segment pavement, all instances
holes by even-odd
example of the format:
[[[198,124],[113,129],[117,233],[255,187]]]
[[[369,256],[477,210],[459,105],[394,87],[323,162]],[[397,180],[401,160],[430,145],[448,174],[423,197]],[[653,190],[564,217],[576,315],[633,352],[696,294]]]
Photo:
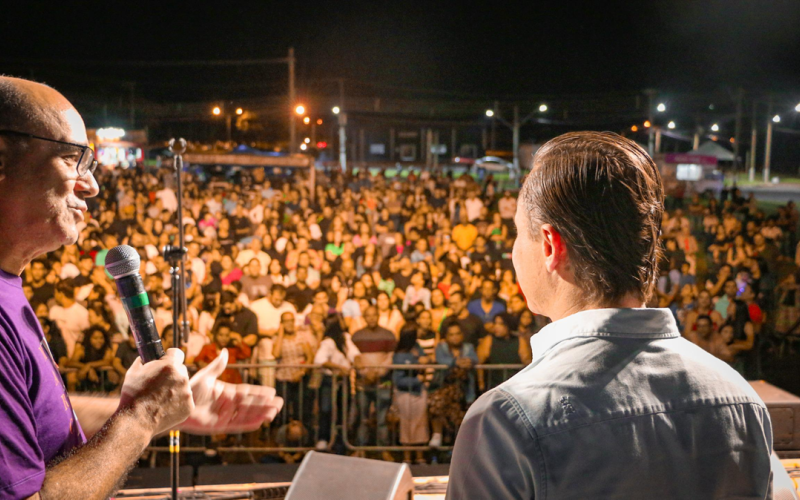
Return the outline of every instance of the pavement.
[[[796,183],[779,183],[773,184],[764,184],[745,186],[738,186],[744,196],[748,196],[751,192],[755,194],[756,198],[761,201],[776,203],[787,203],[790,199],[800,206],[800,184]]]

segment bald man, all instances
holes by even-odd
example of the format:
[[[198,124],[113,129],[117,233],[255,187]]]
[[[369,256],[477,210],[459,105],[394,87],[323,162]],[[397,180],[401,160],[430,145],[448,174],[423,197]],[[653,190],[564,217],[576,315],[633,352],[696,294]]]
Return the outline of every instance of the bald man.
[[[0,75],[0,273],[0,440],[0,498],[64,498],[101,499],[110,497],[153,437],[177,426],[194,433],[222,433],[252,430],[274,417],[282,404],[272,388],[225,384],[215,379],[225,368],[228,356],[221,356],[189,381],[181,350],[169,349],[162,359],[143,365],[138,359],[128,371],[119,398],[68,397],[37,320],[24,295],[20,275],[34,257],[78,241],[78,225],[87,209],[86,200],[99,192],[93,173],[96,165],[81,116],[66,98],[49,86]]]

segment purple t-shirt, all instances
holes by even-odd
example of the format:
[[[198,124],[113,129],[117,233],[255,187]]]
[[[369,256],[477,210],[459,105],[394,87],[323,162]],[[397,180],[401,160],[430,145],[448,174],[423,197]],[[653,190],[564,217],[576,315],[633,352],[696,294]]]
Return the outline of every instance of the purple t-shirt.
[[[56,363],[53,359],[39,323],[23,292],[21,278],[0,270],[0,499],[29,497],[40,490],[44,479],[46,465],[52,460],[85,443],[85,437],[74,413]]]

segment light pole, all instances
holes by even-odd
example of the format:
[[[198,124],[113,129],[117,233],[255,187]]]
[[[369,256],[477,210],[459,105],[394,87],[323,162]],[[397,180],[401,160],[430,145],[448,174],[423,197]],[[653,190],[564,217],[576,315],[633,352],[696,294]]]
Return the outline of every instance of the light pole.
[[[339,158],[341,171],[346,172],[346,165],[347,161],[346,156],[346,133],[347,117],[346,113],[341,112],[340,106],[336,106],[331,110],[338,117],[339,135]]]
[[[765,146],[765,157],[763,177],[763,182],[768,183],[770,178],[771,156],[772,143],[773,127],[773,123],[777,123],[780,122],[780,116],[778,115],[771,117],[773,108],[771,99],[768,105],[768,111],[767,116],[772,119],[768,119]]]
[[[512,130],[513,146],[513,160],[514,170],[518,172],[520,168],[519,161],[519,153],[520,131],[521,126],[531,120],[537,111],[532,111],[524,118],[520,121],[519,114],[519,108],[516,104],[513,108],[513,121],[510,123],[501,117],[497,108],[497,102],[495,108],[486,110],[485,115],[498,121]],[[546,112],[548,108],[546,104],[541,104],[538,108],[538,112],[542,113]]]

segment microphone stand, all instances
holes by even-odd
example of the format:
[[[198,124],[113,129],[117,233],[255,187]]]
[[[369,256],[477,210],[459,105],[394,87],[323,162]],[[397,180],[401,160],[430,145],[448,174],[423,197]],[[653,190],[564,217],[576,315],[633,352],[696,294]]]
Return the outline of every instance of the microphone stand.
[[[181,138],[177,140],[173,138],[169,142],[169,149],[174,154],[173,164],[177,180],[176,188],[177,204],[176,220],[178,231],[178,245],[166,245],[163,249],[163,254],[170,267],[172,294],[173,320],[173,347],[180,348],[182,344],[188,341],[187,303],[185,281],[185,257],[186,253],[184,228],[182,222],[183,195],[182,190],[182,174],[183,160],[182,155],[186,150],[187,143],[185,139]],[[169,435],[171,494],[172,500],[178,500],[179,473],[180,431],[171,429]]]

